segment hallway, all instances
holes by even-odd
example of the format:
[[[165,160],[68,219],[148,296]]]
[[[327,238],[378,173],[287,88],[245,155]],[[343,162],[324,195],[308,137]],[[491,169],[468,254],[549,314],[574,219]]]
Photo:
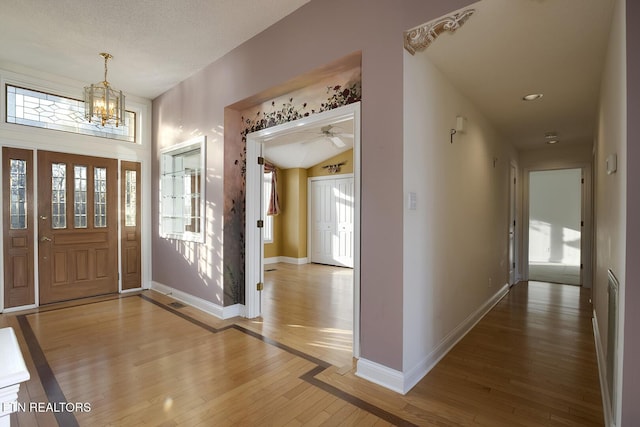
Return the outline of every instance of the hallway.
[[[573,286],[532,282],[517,284],[411,392],[402,396],[354,376],[354,371],[328,363],[330,347],[321,360],[306,353],[299,337],[279,332],[276,324],[260,333],[249,330],[246,319],[219,320],[190,307],[171,308],[172,299],[152,291],[136,296],[98,298],[94,302],[58,304],[30,313],[0,315],[0,327],[14,326],[32,378],[20,391],[19,402],[64,401],[91,402],[91,412],[74,415],[80,425],[163,423],[171,425],[252,425],[274,422],[301,425],[335,425],[338,421],[354,425],[428,425],[451,426],[467,425],[500,426],[602,426],[603,418],[590,314],[589,291]],[[23,413],[11,416],[18,426],[55,425],[53,414]],[[254,397],[260,390],[267,392],[264,403],[256,404]],[[322,332],[333,333],[331,328],[319,329],[316,339],[323,341]],[[52,376],[41,382],[39,372]],[[52,385],[60,386],[61,396]],[[287,303],[278,308],[287,311]]]

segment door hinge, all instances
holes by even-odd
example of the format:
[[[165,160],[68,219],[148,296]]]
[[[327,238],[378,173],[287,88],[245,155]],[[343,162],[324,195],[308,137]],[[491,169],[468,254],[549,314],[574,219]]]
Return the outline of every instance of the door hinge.
[[[264,283],[262,282],[258,282],[256,286],[257,291],[262,291],[264,287]]]
[[[581,221],[581,227],[584,227],[584,221]]]
[[[264,165],[265,161],[264,157],[259,156],[257,159],[258,166],[259,165]]]
[[[580,264],[580,269],[582,270],[584,268],[583,264]]]
[[[264,221],[262,220],[258,220],[257,223],[257,228],[263,228],[264,226]]]
[[[514,261],[512,264],[512,268],[514,268],[515,270],[516,266],[515,262]]]
[[[581,179],[581,184],[584,184],[584,178]]]

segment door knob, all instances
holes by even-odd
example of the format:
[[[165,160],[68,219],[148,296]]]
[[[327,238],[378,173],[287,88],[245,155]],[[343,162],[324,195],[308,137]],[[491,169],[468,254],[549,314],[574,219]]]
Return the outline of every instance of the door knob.
[[[41,215],[40,218],[42,220],[46,220],[47,218],[47,216]]]
[[[42,236],[40,240],[42,242],[51,242],[52,240],[52,239],[46,236]]]

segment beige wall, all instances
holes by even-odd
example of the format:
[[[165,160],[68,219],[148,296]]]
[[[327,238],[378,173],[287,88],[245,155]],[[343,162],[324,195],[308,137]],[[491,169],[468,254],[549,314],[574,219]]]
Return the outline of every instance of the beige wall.
[[[288,169],[283,171],[283,183],[284,185],[281,203],[283,209],[282,218],[282,246],[281,256],[293,258],[305,258],[307,255],[307,171],[304,169],[296,168],[294,169]]]
[[[627,264],[626,255],[626,240],[629,235],[627,227],[627,179],[633,168],[627,168],[627,109],[627,84],[625,58],[624,1],[617,0],[615,9],[601,86],[594,160],[595,178],[595,189],[596,246],[593,294],[594,317],[596,321],[601,356],[606,358],[608,325],[608,269],[612,270],[620,284],[619,294],[621,298],[625,293]],[[617,404],[613,411],[619,422],[622,409],[620,396],[623,383],[619,380],[615,392]],[[606,172],[606,158],[613,154],[617,155],[617,172],[612,174]],[[618,379],[627,382],[627,372],[622,377],[622,353],[618,353],[617,364]],[[624,307],[619,306],[619,327],[623,328]],[[635,421],[624,425],[637,425],[638,418]],[[636,393],[634,406],[638,406]],[[637,252],[633,257],[637,259]]]
[[[404,90],[403,199],[396,202],[403,208],[403,315],[405,327],[403,331],[403,371],[417,373],[406,379],[409,386],[432,366],[442,348],[446,348],[459,331],[470,326],[467,322],[478,310],[503,292],[508,281],[509,177],[511,164],[517,164],[517,153],[508,140],[498,133],[483,115],[429,60],[425,53],[411,54],[404,52]],[[452,144],[449,139],[449,129],[456,116],[461,114],[467,118],[467,132],[455,136]],[[416,195],[416,209],[407,209],[408,192]],[[381,175],[394,167],[390,164]]]

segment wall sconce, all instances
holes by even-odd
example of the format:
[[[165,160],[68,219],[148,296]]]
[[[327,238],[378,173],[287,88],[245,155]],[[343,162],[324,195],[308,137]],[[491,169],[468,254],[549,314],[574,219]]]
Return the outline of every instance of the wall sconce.
[[[466,123],[467,119],[464,117],[460,115],[456,117],[456,123],[455,128],[450,129],[450,143],[453,143],[453,136],[457,133],[465,133],[466,131]]]

